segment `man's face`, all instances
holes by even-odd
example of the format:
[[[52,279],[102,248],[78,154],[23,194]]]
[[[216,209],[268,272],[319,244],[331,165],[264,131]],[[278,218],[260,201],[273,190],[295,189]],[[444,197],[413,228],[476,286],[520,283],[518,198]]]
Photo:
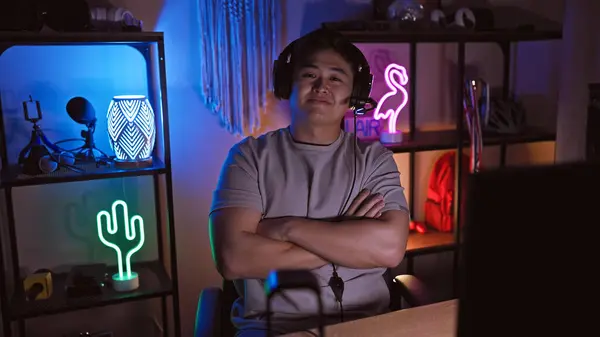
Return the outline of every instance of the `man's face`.
[[[316,53],[309,58],[305,64],[300,64],[294,72],[294,82],[290,99],[291,109],[294,118],[307,121],[312,125],[339,125],[344,115],[349,108],[349,102],[353,85],[353,73],[350,65],[343,57],[333,50],[324,50]]]

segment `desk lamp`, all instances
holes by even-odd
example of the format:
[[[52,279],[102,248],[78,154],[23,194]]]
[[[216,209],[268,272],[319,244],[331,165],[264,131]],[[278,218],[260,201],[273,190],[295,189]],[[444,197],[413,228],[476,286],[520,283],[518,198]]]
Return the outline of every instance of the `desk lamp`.
[[[267,337],[273,336],[271,324],[271,301],[274,296],[283,290],[288,289],[307,289],[313,291],[317,297],[318,301],[319,324],[318,326],[319,336],[325,336],[324,331],[324,327],[323,306],[320,294],[320,287],[316,278],[309,270],[281,270],[277,271],[272,271],[268,276],[265,283],[265,291],[267,298]]]
[[[147,167],[152,165],[152,154],[154,149],[156,134],[156,129],[154,112],[146,96],[140,95],[124,95],[120,96],[114,96],[109,106],[107,114],[107,125],[110,144],[116,156],[115,162],[115,166],[121,168],[134,168]]]
[[[139,215],[134,215],[130,219],[127,202],[120,200],[116,200],[112,205],[111,213],[104,210],[97,213],[97,226],[98,236],[101,242],[106,246],[115,250],[117,259],[118,272],[112,276],[113,287],[116,291],[123,292],[135,290],[139,287],[139,278],[137,273],[132,271],[131,264],[131,257],[142,248],[145,241],[144,225],[143,218]],[[117,235],[125,237],[131,248],[126,251],[122,249],[123,242]],[[118,214],[118,207],[123,209]],[[121,220],[117,217],[122,214]]]

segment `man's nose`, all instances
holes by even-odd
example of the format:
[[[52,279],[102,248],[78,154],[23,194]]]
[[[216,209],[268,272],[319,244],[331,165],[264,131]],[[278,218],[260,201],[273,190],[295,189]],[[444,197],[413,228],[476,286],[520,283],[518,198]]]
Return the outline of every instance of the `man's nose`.
[[[328,90],[327,86],[324,80],[320,77],[316,79],[315,80],[313,83],[313,88],[314,90],[319,92]]]

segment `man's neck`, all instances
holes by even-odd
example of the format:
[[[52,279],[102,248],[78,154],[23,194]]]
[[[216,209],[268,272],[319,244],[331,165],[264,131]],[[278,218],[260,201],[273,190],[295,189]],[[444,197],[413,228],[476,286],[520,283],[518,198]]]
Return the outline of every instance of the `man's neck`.
[[[340,135],[341,130],[339,126],[321,126],[303,125],[292,122],[289,128],[292,136],[295,141],[304,143],[320,145],[328,145],[333,143],[337,140]]]

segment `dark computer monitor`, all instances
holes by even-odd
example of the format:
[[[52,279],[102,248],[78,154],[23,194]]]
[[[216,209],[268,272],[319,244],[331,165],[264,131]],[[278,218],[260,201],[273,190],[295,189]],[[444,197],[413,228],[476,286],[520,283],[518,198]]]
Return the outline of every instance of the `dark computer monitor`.
[[[478,173],[469,177],[465,198],[464,237],[461,253],[461,275],[458,332],[458,337],[580,336],[597,333],[597,299],[598,278],[594,276],[600,268],[600,164],[577,163],[523,168],[509,168]]]

